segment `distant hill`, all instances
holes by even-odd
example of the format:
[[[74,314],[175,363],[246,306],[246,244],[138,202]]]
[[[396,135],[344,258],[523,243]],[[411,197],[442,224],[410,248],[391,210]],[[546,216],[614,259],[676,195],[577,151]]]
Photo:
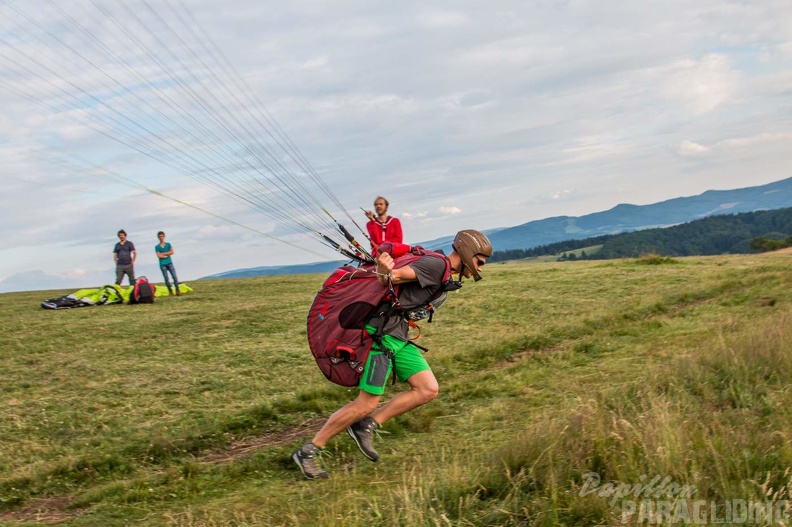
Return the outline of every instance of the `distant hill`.
[[[588,238],[603,235],[675,225],[715,215],[731,214],[792,207],[792,177],[784,180],[760,186],[733,190],[708,191],[696,196],[677,198],[643,206],[620,204],[609,210],[578,217],[563,216],[534,221],[514,227],[501,229],[489,236],[496,250],[531,248],[565,240]]]
[[[696,196],[676,198],[653,204],[643,205],[620,204],[609,210],[577,217],[562,216],[533,221],[513,227],[502,228],[485,231],[497,251],[517,249],[528,249],[568,240],[581,240],[594,237],[671,226],[713,216],[792,207],[792,177],[765,185],[732,190],[710,190]],[[333,262],[316,263],[291,266],[259,267],[230,271],[204,278],[223,278],[283,274],[294,274],[328,272],[338,265]],[[419,243],[428,248],[450,251],[453,235]]]
[[[792,208],[711,216],[706,218],[670,227],[643,230],[576,240],[569,240],[532,248],[496,251],[490,261],[501,261],[550,255],[559,255],[566,259],[598,259],[631,258],[651,253],[667,256],[711,255],[752,252],[751,243],[754,239],[763,238],[774,240],[786,240],[792,233]],[[586,248],[592,249],[587,253]]]
[[[218,279],[276,275],[302,274],[319,273],[328,273],[340,266],[339,262],[322,262],[305,264],[282,266],[268,266],[240,269],[212,275],[200,279]]]

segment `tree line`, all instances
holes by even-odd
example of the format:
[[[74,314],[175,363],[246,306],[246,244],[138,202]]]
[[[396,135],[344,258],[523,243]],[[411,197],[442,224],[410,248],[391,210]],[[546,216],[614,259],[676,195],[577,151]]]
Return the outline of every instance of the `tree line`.
[[[489,261],[493,262],[554,255],[566,260],[635,258],[650,253],[668,256],[684,256],[750,253],[781,249],[792,245],[792,208],[713,216],[669,227],[648,229],[576,240],[569,240],[523,249],[495,251]],[[580,251],[595,246],[602,246],[597,250]]]

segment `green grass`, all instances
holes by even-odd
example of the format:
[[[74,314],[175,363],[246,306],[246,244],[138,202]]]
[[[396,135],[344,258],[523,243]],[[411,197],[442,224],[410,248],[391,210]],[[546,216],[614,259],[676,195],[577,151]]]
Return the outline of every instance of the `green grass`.
[[[332,477],[326,481],[304,481],[289,456],[316,431],[324,418],[356,395],[354,391],[329,384],[315,366],[306,345],[305,315],[323,276],[313,275],[193,282],[194,294],[157,300],[154,305],[108,306],[59,311],[40,310],[38,302],[69,291],[0,294],[0,524],[100,526],[440,526],[621,525],[620,508],[607,496],[583,492],[587,474],[596,472],[603,481],[634,485],[656,475],[695,488],[695,498],[720,503],[730,500],[790,500],[792,456],[792,276],[787,256],[766,255],[558,263],[517,263],[487,266],[484,280],[455,293],[423,330],[422,345],[442,387],[438,400],[386,424],[380,463],[367,462],[347,437],[334,439],[324,462]]]

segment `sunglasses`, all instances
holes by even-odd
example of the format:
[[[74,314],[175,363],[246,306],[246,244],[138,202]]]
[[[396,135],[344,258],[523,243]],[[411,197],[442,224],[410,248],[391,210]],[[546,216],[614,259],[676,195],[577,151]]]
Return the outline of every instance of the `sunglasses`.
[[[486,262],[479,258],[476,258],[475,260],[478,266],[479,267],[480,267],[484,266]]]

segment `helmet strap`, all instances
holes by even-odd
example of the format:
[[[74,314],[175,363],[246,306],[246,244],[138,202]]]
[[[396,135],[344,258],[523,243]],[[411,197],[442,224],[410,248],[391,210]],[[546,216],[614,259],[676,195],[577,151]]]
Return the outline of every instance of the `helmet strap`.
[[[457,256],[460,262],[460,268],[458,274],[458,281],[461,285],[462,282],[464,269],[465,269],[465,265],[460,253],[457,250],[453,243],[452,242],[451,248],[452,246],[452,252],[457,254]]]

